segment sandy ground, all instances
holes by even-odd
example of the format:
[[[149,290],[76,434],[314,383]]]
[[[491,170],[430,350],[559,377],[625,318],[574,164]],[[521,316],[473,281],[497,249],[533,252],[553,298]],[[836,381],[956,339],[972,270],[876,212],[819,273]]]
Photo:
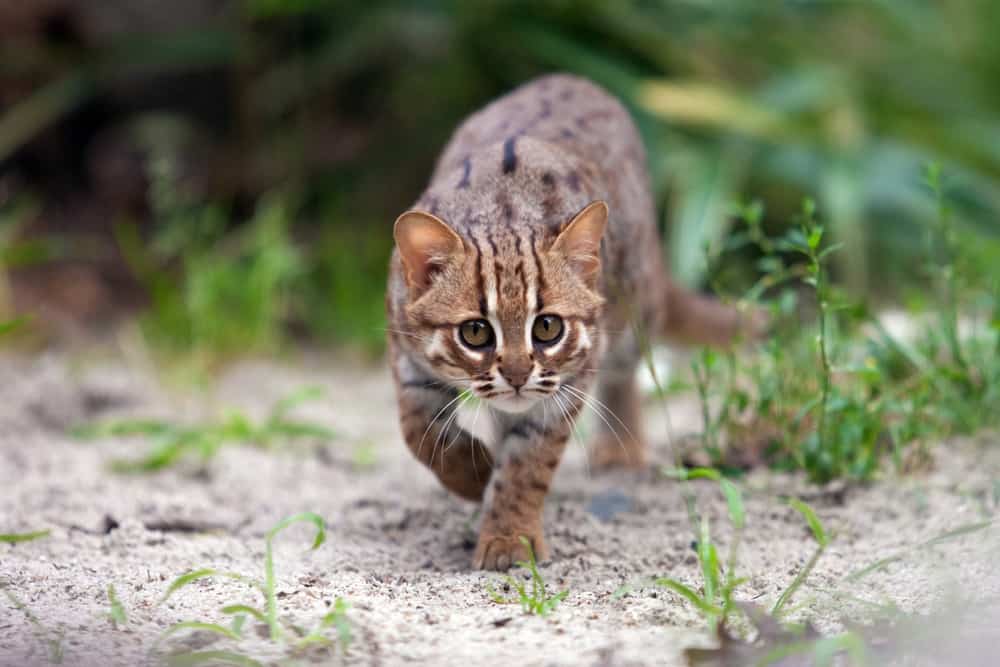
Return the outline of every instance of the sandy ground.
[[[561,467],[545,515],[553,559],[541,569],[553,590],[570,590],[565,602],[547,619],[525,615],[517,606],[494,603],[486,585],[503,586],[500,576],[470,570],[475,507],[448,496],[410,456],[400,440],[388,372],[382,367],[346,370],[308,359],[291,365],[244,364],[226,373],[212,394],[180,399],[143,373],[115,364],[70,362],[58,357],[0,360],[0,533],[52,529],[47,539],[0,547],[0,581],[59,643],[65,665],[154,665],[153,642],[166,627],[181,620],[221,621],[224,604],[261,602],[247,586],[224,580],[202,581],[159,603],[170,581],[188,570],[210,567],[263,577],[264,533],[281,518],[304,510],[321,514],[329,524],[329,542],[308,552],[309,530],[301,525],[282,535],[276,550],[280,614],[303,625],[312,625],[338,596],[348,600],[354,639],[346,655],[325,650],[294,657],[306,662],[390,665],[680,665],[684,647],[712,644],[700,617],[682,599],[655,587],[639,587],[627,596],[614,596],[622,586],[668,575],[697,586],[700,580],[681,485],[651,472],[591,475],[577,446]],[[995,437],[939,446],[929,473],[860,486],[812,487],[796,476],[756,472],[746,480],[748,523],[740,554],[740,572],[750,578],[738,598],[771,605],[816,548],[800,516],[781,497],[795,494],[811,502],[835,538],[807,585],[793,600],[796,618],[811,618],[822,632],[834,632],[871,614],[862,599],[925,614],[956,601],[982,619],[999,619],[998,537],[995,528],[927,548],[852,585],[843,583],[846,573],[962,525],[998,515],[1000,451]],[[184,466],[150,476],[123,476],[107,471],[108,459],[144,445],[134,441],[83,443],[66,434],[69,427],[94,419],[126,415],[189,419],[231,406],[261,417],[275,400],[306,384],[326,387],[326,399],[303,406],[296,414],[335,428],[342,437],[323,446],[303,445],[270,452],[246,446],[225,448],[207,467]],[[0,594],[0,665],[44,665],[49,659],[47,646],[24,612]],[[289,658],[289,652],[253,628],[239,644],[204,633],[180,634],[160,645],[162,650],[236,650],[267,663]],[[711,483],[689,484],[723,547],[729,540],[724,501]],[[981,650],[998,637],[1000,624],[984,622],[963,645],[967,650],[935,664],[992,664]],[[680,402],[669,406],[674,435],[698,428],[694,406]],[[671,461],[661,409],[648,410],[659,462]],[[114,584],[129,619],[117,628],[108,619],[108,585]],[[376,463],[360,468],[355,464],[357,447],[371,448]]]

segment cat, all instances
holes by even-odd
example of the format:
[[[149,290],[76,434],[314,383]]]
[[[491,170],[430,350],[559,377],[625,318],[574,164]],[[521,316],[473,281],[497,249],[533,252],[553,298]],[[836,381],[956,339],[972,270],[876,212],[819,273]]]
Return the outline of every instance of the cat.
[[[578,414],[587,406],[601,416],[589,453],[593,465],[642,467],[647,463],[635,374],[648,338],[659,335],[688,342],[727,344],[743,329],[738,310],[679,288],[665,273],[644,147],[630,115],[621,103],[595,84],[573,75],[553,74],[528,82],[464,120],[442,152],[428,187],[412,209],[396,219],[387,295],[388,348],[397,394],[402,433],[410,450],[455,495],[484,503],[473,567],[503,571],[529,555],[520,538],[525,536],[539,561],[549,557],[542,526],[543,504]]]

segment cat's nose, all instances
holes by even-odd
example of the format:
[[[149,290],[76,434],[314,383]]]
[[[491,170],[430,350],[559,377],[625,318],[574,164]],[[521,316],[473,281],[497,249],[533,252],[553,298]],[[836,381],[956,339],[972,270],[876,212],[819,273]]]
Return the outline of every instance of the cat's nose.
[[[510,386],[516,390],[524,386],[530,376],[532,368],[529,360],[527,363],[521,363],[506,365],[500,369],[501,374]]]

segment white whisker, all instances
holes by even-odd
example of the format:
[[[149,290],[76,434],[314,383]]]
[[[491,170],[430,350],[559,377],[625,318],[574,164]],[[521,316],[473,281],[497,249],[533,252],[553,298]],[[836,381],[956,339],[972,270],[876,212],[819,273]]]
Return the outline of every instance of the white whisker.
[[[458,395],[442,407],[434,416],[427,426],[420,440],[416,454],[416,455],[419,460],[423,444],[426,437],[430,430],[445,411],[454,403],[462,398],[464,394],[460,392]],[[431,461],[433,460],[433,450],[432,452]]]
[[[563,400],[569,400],[568,398],[560,396],[557,390],[552,396],[557,406],[562,413],[563,418],[570,431],[570,437],[574,439],[583,452],[584,456],[585,473],[589,479],[592,474],[589,464],[589,456],[585,445],[580,438],[578,432],[576,431],[574,422],[569,413],[568,407],[564,405]]]
[[[600,408],[604,409],[621,424],[628,434],[630,438],[634,439],[629,429],[613,411],[594,397],[586,393],[571,385],[566,384],[562,386],[573,395],[577,396],[581,402],[592,410],[611,432],[625,455],[628,457],[629,452],[616,430],[605,416]]]

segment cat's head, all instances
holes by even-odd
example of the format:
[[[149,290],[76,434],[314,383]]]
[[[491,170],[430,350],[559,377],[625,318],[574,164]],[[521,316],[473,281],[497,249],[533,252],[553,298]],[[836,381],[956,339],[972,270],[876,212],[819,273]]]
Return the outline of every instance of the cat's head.
[[[407,344],[441,380],[469,391],[497,409],[514,413],[527,411],[541,400],[553,395],[580,373],[590,370],[601,341],[599,323],[603,299],[597,289],[601,279],[601,242],[609,213],[604,201],[594,201],[551,234],[535,228],[473,229],[463,237],[444,221],[426,212],[410,211],[397,218],[394,234],[409,294],[406,310]]]

